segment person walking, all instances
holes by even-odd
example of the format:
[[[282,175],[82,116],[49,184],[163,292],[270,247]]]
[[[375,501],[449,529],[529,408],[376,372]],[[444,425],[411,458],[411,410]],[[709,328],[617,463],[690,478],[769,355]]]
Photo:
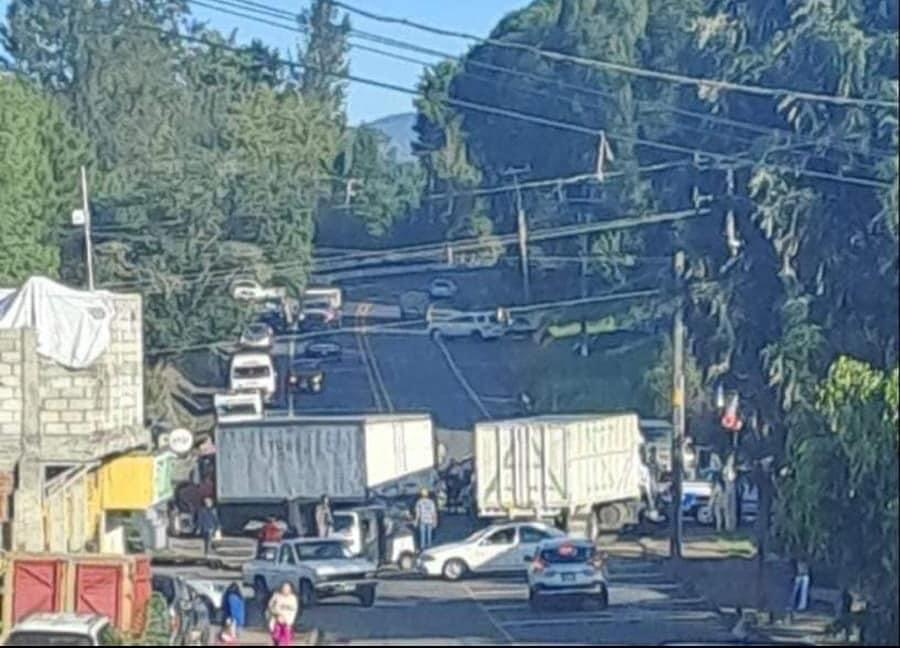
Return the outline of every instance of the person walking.
[[[808,564],[803,560],[795,562],[795,573],[789,609],[789,620],[793,621],[794,612],[801,612],[806,610],[808,606],[809,591],[810,583],[810,572]]]
[[[224,614],[227,619],[232,621],[233,628],[232,631],[236,638],[239,637],[240,631],[246,624],[246,607],[240,585],[236,582],[232,582],[226,590],[223,599]]]
[[[299,611],[299,602],[292,585],[286,581],[271,597],[268,604],[266,614],[269,626],[270,636],[275,646],[288,646],[293,642],[294,634],[294,627]]]
[[[438,515],[437,508],[434,501],[429,496],[429,491],[422,488],[420,496],[415,505],[415,518],[414,522],[418,529],[419,543],[419,550],[423,551],[427,549],[432,545],[433,533],[438,524]]]
[[[726,500],[725,487],[721,475],[714,475],[710,501],[710,505],[716,532],[720,533],[726,528]]]
[[[333,532],[333,517],[329,498],[325,494],[320,498],[320,503],[316,506],[315,513],[315,518],[317,529],[318,537],[323,538],[329,537]]]
[[[209,556],[212,545],[217,536],[220,532],[220,524],[217,512],[211,498],[205,498],[203,507],[198,514],[197,526],[203,539],[204,547],[204,555]]]

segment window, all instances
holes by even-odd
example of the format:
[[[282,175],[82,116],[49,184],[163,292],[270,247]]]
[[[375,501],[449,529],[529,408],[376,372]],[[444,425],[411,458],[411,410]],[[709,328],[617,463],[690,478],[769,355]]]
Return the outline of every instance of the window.
[[[320,560],[343,559],[348,557],[348,553],[341,542],[321,542],[319,543],[305,543],[296,545],[300,560]]]
[[[593,547],[582,545],[573,545],[565,544],[552,549],[547,549],[541,552],[540,556],[543,561],[550,564],[582,563],[586,563],[593,558],[595,551]]]
[[[550,537],[547,533],[535,527],[529,526],[520,526],[520,542],[526,544],[536,544]]]
[[[7,640],[5,645],[16,646],[90,646],[94,644],[88,635],[62,632],[34,632],[26,631],[24,632],[13,632]]]
[[[296,560],[292,546],[286,544],[281,547],[279,555],[279,563],[281,564],[296,565]]]
[[[485,543],[491,545],[511,545],[515,543],[516,527],[509,527],[498,530],[486,538]]]
[[[251,378],[268,377],[270,372],[268,366],[248,366],[246,367],[236,367],[233,373],[236,378]]]

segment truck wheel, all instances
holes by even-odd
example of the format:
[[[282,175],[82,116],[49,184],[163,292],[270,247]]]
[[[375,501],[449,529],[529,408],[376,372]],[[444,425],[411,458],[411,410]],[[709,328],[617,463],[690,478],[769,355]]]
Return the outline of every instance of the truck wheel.
[[[465,576],[468,570],[467,565],[461,560],[453,558],[447,561],[444,565],[442,570],[442,574],[445,579],[451,581],[455,581],[459,580]]]
[[[414,569],[416,561],[415,557],[412,553],[406,552],[399,557],[398,564],[399,568],[403,571],[410,571]]]
[[[256,576],[253,581],[254,592],[257,599],[264,604],[267,603],[268,594],[268,589],[265,580],[262,576]]]
[[[366,586],[358,591],[358,598],[362,607],[372,607],[374,604],[376,596],[376,588],[373,586]]]
[[[310,581],[304,579],[300,581],[299,588],[299,595],[300,601],[303,607],[306,608],[314,607],[316,604],[316,596],[315,589]]]
[[[598,527],[603,530],[618,530],[624,524],[626,517],[625,513],[622,509],[621,505],[617,504],[612,504],[601,507],[597,515]]]

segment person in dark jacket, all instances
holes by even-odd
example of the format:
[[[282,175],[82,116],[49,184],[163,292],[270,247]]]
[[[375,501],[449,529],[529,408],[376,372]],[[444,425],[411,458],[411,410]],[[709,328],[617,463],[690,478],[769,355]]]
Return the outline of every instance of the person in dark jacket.
[[[225,618],[233,621],[235,634],[239,634],[246,622],[246,605],[242,594],[240,585],[236,582],[232,582],[227,589],[223,597]]]
[[[212,543],[217,533],[220,529],[220,525],[217,512],[210,498],[205,498],[203,507],[198,513],[197,525],[204,542],[204,554],[208,556],[212,547]]]

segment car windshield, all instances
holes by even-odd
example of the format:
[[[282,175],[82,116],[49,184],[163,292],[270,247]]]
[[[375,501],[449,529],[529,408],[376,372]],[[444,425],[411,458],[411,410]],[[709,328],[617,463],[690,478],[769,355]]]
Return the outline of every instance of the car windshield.
[[[264,324],[256,324],[247,328],[246,333],[247,337],[252,337],[257,338],[266,336],[268,333],[268,326]]]
[[[90,646],[94,644],[88,635],[74,633],[14,631],[5,642],[5,645],[20,646]]]
[[[543,561],[552,564],[574,564],[587,562],[594,556],[594,548],[589,546],[579,545],[564,544],[560,546],[541,550],[540,556]]]
[[[233,371],[233,375],[238,378],[255,378],[268,377],[270,372],[268,367],[263,365],[264,366],[254,366],[236,367]]]
[[[353,516],[349,515],[333,514],[333,529],[337,532],[341,532],[352,528],[353,524]]]
[[[296,545],[298,556],[300,560],[334,560],[348,558],[350,553],[341,542],[333,542],[301,543]]]

